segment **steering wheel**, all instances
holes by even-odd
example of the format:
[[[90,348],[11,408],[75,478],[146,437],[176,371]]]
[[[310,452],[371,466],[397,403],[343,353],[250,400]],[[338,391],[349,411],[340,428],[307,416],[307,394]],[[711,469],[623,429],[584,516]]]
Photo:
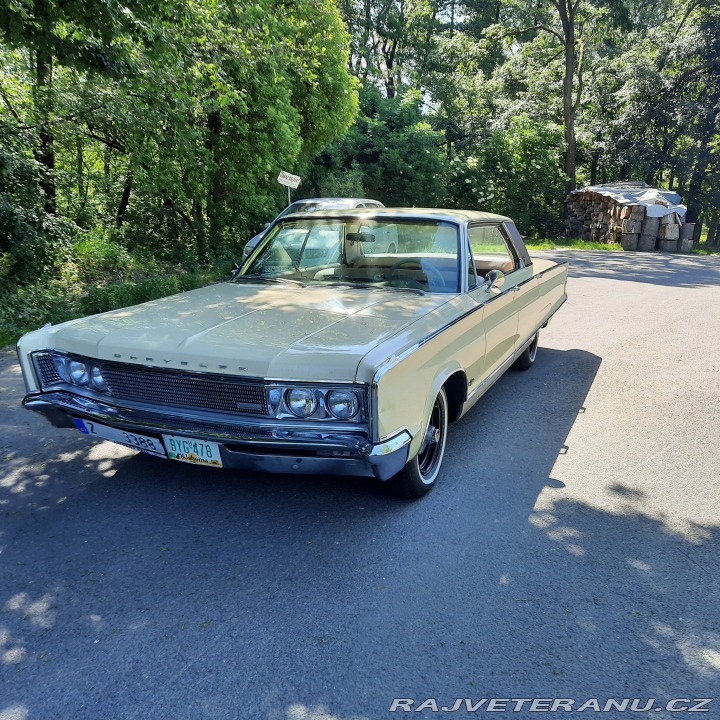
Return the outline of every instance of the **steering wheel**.
[[[420,271],[429,276],[427,283],[423,283],[419,280],[414,278],[403,278],[404,281],[413,283],[421,287],[419,289],[425,289],[432,285],[432,287],[445,288],[445,284],[443,276],[437,268],[430,264],[426,267],[423,266],[420,260],[416,259],[404,258],[392,265],[388,271],[387,276],[388,282],[392,282],[394,273],[405,265],[414,265],[418,267]],[[431,277],[432,283],[430,281]]]

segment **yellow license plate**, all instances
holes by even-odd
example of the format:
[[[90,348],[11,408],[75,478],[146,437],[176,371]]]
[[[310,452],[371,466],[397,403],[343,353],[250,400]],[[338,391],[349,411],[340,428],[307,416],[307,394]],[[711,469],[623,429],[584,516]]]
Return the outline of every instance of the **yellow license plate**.
[[[223,467],[220,451],[220,446],[218,443],[180,436],[168,435],[163,434],[162,438],[169,458],[188,463],[219,467]]]

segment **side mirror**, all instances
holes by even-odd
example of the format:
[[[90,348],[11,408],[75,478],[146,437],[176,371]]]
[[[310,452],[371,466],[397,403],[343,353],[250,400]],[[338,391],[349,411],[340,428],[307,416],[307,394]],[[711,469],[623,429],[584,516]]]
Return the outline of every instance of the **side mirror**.
[[[493,269],[488,272],[485,277],[485,283],[489,290],[495,289],[499,289],[503,285],[505,281],[505,274],[499,270]]]

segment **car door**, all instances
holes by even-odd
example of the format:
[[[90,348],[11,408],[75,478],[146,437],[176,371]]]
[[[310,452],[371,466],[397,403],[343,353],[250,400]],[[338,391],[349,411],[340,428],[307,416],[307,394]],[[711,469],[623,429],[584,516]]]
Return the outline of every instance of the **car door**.
[[[522,239],[513,223],[506,222],[501,226],[504,234],[510,241],[510,246],[516,249],[521,246],[520,266],[515,272],[512,283],[516,297],[516,303],[518,311],[518,347],[522,347],[537,332],[542,304],[540,300],[539,279],[534,273],[531,260],[524,246]]]
[[[482,325],[485,337],[485,355],[478,359],[472,372],[476,388],[505,366],[513,357],[518,337],[518,323],[517,286],[520,279],[516,274],[521,268],[521,261],[514,255],[499,223],[475,223],[468,226],[468,240],[475,270],[476,284],[469,292],[474,301],[482,306]],[[497,287],[492,287],[486,279],[489,270],[498,270],[504,274],[504,282]]]

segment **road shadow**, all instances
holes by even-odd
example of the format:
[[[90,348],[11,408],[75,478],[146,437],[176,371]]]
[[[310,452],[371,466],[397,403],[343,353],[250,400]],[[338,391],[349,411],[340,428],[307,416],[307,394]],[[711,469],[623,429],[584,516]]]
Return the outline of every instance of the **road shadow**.
[[[720,672],[720,641],[717,624],[717,527],[698,527],[682,536],[643,510],[644,498],[618,482],[613,490],[627,505],[614,513],[561,498],[536,510],[539,493],[563,487],[552,475],[557,456],[574,450],[566,438],[584,407],[601,361],[589,352],[542,349],[530,373],[507,373],[462,421],[452,427],[441,484],[422,501],[411,503],[393,498],[369,481],[336,477],[250,475],[196,468],[140,455],[113,455],[107,443],[91,448],[80,434],[48,428],[32,414],[14,436],[12,422],[21,390],[3,371],[3,431],[12,441],[12,463],[0,472],[3,525],[0,543],[0,660],[3,673],[0,717],[39,718],[266,718],[282,720],[342,720],[387,717],[392,698],[437,698],[449,705],[458,697],[704,697]]]
[[[574,278],[590,277],[652,284],[661,286],[694,288],[720,285],[720,256],[703,256],[656,253],[598,251],[569,251],[550,251],[533,253],[534,256],[548,258],[561,262],[569,262],[569,277]]]

